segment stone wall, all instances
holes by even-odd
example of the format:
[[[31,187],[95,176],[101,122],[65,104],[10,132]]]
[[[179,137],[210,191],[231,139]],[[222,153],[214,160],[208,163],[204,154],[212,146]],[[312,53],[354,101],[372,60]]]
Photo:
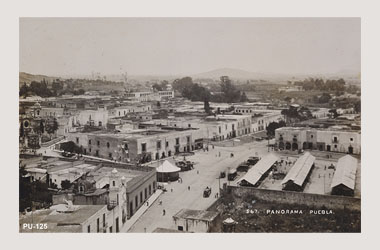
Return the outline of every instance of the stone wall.
[[[361,211],[361,199],[357,198],[340,196],[326,195],[314,194],[298,192],[288,191],[282,191],[262,189],[255,188],[249,187],[242,187],[228,186],[223,192],[231,193],[234,196],[243,197],[241,196],[252,195],[255,199],[270,202],[274,202],[288,204],[298,204],[305,205],[316,208],[320,208],[324,207],[328,209],[344,209],[344,208],[357,211]]]

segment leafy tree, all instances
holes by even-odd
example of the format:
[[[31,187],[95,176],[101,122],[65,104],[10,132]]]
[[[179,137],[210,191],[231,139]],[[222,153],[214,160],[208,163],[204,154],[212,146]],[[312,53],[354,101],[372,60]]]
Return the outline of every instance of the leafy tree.
[[[57,129],[58,131],[58,128],[59,126],[57,121],[55,117],[52,122],[47,123],[46,130],[49,135],[50,135],[54,134]]]
[[[267,136],[270,137],[274,136],[275,134],[275,130],[281,127],[287,126],[285,125],[287,124],[283,121],[279,121],[281,122],[276,123],[278,122],[273,122],[269,123],[266,129],[267,131]]]
[[[81,154],[82,152],[82,151],[81,147],[80,147],[72,141],[67,141],[69,142],[65,142],[60,145],[61,150],[65,151],[66,152],[76,153]]]
[[[163,90],[162,86],[157,83],[156,83],[152,85],[152,88],[158,91],[162,91]]]
[[[324,93],[319,97],[318,102],[321,103],[328,103],[331,99],[331,98],[330,94],[326,93]]]
[[[64,189],[69,189],[71,186],[71,184],[69,180],[62,180],[61,183],[61,188]]]
[[[330,109],[329,112],[332,118],[334,118],[338,117],[338,114],[336,109]]]
[[[41,120],[40,122],[39,131],[42,135],[43,134],[45,130],[44,127],[43,121]]]
[[[240,101],[243,102],[247,102],[248,100],[248,99],[245,92],[243,92],[240,98]]]
[[[27,96],[29,89],[25,82],[24,83],[21,87],[19,92],[19,96]]]
[[[21,122],[20,127],[20,137],[24,137],[25,134],[23,122]]]
[[[210,105],[208,100],[204,100],[204,109],[207,114],[210,114]]]
[[[236,89],[236,88],[232,83],[230,79],[226,76],[222,76],[224,77],[221,77],[221,81],[220,85],[222,93],[223,99],[224,97],[225,102],[231,103],[232,102],[236,102],[240,101],[241,97],[240,91]]]

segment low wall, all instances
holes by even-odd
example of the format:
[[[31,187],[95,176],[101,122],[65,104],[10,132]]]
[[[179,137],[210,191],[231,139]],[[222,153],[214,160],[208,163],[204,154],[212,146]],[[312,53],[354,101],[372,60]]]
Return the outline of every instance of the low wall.
[[[223,191],[235,196],[242,197],[248,195],[252,195],[255,199],[270,202],[274,202],[288,204],[295,204],[305,205],[316,208],[320,208],[324,207],[328,209],[348,209],[357,211],[361,210],[361,198],[346,197],[342,196],[325,195],[305,193],[300,192],[271,190],[254,188],[250,187],[243,187],[227,186],[226,190]]]
[[[64,139],[64,136],[63,136],[56,138],[50,141],[42,143],[41,144],[42,147],[48,147],[59,142]]]

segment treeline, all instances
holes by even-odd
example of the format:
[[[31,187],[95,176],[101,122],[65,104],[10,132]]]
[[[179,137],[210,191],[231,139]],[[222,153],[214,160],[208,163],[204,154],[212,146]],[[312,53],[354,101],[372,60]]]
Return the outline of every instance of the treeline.
[[[81,95],[85,93],[84,89],[75,89],[72,85],[68,85],[64,89],[64,84],[60,81],[53,81],[50,88],[48,85],[48,83],[44,78],[41,82],[34,81],[33,80],[29,86],[25,83],[21,86],[19,92],[19,96],[25,96],[23,97],[36,95],[42,97],[54,97],[59,96],[63,94],[66,94]]]
[[[214,91],[220,93],[211,93],[210,90],[202,86],[197,83],[194,83],[191,77],[186,77],[175,80],[172,85],[174,90],[180,92],[182,96],[193,101],[201,101],[224,102],[230,103],[235,102],[242,102],[249,101],[245,93],[238,90],[228,77],[222,77],[221,82],[219,86],[221,91]]]
[[[321,79],[308,78],[303,81],[295,81],[293,85],[302,86],[305,91],[311,90],[332,91],[344,91],[345,89],[345,83],[344,79],[332,80],[329,79],[325,81]]]

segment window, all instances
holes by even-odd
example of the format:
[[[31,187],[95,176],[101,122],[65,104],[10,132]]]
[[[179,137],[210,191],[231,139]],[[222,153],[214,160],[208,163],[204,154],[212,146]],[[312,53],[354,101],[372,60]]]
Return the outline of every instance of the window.
[[[353,138],[350,138],[351,143],[353,140]]]
[[[89,152],[91,153],[91,148],[89,148]]]
[[[91,145],[91,140],[90,141],[89,139],[88,144]]]
[[[112,153],[109,153],[109,158],[112,158]]]
[[[167,147],[169,147],[169,142],[167,140],[165,143],[166,148]]]
[[[128,144],[125,144],[124,147],[125,150],[128,150]]]
[[[110,226],[109,231],[111,234],[112,232],[112,226]]]
[[[143,143],[141,144],[142,152],[146,152],[146,143]]]
[[[135,206],[137,209],[138,203],[138,196],[136,194],[135,199]]]
[[[161,148],[161,141],[159,141],[161,140],[157,141],[157,150],[160,150]]]
[[[149,185],[149,195],[151,195],[151,185]]]
[[[100,141],[97,141],[97,146],[100,146]]]
[[[188,124],[189,129],[191,126],[191,124]]]
[[[87,230],[88,233],[92,232],[91,231],[90,225],[88,225]]]
[[[187,136],[187,143],[190,143],[190,136]]]
[[[176,145],[179,145],[179,140],[180,142],[179,138],[176,138]]]
[[[143,192],[141,190],[140,195],[140,203],[144,202],[143,201]]]
[[[337,145],[334,145],[334,148],[337,148]]]
[[[336,142],[338,141],[336,136],[335,135],[333,139],[335,143]]]
[[[110,143],[108,141],[107,143],[107,148],[111,147],[110,146]]]
[[[76,137],[76,143],[79,144],[79,139],[80,138]]]
[[[115,187],[115,181],[112,182],[114,187]]]
[[[147,199],[147,188],[145,188],[145,199]]]
[[[221,132],[221,127],[219,125],[219,135]]]
[[[100,220],[101,219],[97,218],[97,231],[99,234],[100,230]]]
[[[313,135],[309,136],[312,138],[313,138]]]

